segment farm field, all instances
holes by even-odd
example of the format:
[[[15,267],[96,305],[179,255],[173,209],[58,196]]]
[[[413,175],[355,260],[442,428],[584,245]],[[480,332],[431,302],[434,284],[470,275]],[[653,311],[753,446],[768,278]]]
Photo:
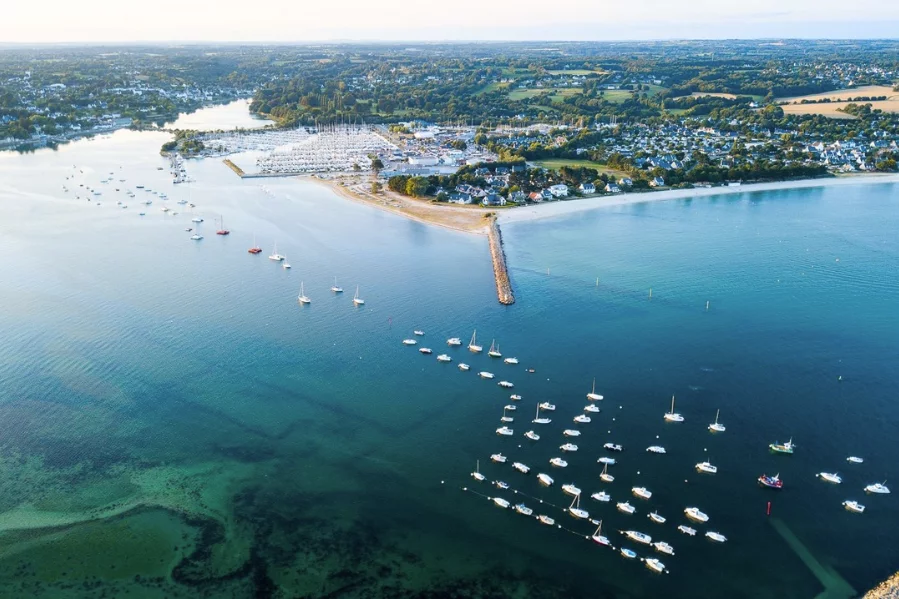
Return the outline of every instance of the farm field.
[[[549,159],[532,161],[534,165],[542,168],[556,170],[564,166],[594,168],[602,174],[612,175],[618,178],[628,176],[626,172],[611,168],[604,164],[584,159],[566,159],[560,158],[558,159]]]
[[[858,88],[848,89],[803,96],[786,97],[775,99],[779,103],[785,103],[780,106],[786,114],[820,114],[831,118],[850,119],[855,118],[850,115],[840,112],[839,108],[846,106],[846,99],[862,96],[874,97],[887,96],[887,100],[876,101],[870,102],[872,109],[879,109],[885,112],[899,112],[899,92],[894,92],[891,86],[864,86]],[[845,100],[841,102],[799,104],[802,100],[819,101],[824,99]]]

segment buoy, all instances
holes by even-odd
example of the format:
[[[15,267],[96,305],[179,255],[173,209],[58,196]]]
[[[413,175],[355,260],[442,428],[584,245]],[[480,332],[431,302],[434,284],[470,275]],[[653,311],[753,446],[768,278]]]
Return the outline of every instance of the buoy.
[[[769,500],[767,503],[767,508],[766,515],[770,516],[771,510],[771,503]]]

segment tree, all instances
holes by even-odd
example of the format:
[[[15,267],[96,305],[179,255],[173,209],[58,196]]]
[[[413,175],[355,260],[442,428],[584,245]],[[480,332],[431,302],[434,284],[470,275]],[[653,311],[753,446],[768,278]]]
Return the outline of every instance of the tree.
[[[371,186],[370,190],[372,194],[377,194],[381,191],[382,187],[382,186],[379,182],[375,181],[371,182]]]
[[[372,171],[377,175],[384,167],[384,165],[380,158],[376,157],[372,159],[371,166]]]
[[[405,194],[414,197],[421,197],[425,195],[428,187],[428,180],[423,177],[417,176],[407,179],[405,187]]]
[[[361,171],[361,168],[359,164],[357,163],[353,163],[352,168],[354,172],[357,172]]]

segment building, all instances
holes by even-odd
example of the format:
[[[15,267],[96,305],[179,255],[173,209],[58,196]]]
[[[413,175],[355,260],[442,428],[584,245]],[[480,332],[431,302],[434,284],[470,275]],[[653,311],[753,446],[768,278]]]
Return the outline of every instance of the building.
[[[605,187],[605,191],[609,193],[620,193],[621,191],[620,187],[617,184],[613,183],[608,183]]]
[[[652,187],[661,187],[665,185],[665,180],[661,177],[655,177],[648,183]]]
[[[567,197],[569,193],[568,185],[560,184],[549,186],[548,190],[552,195],[553,197],[558,198]]]
[[[583,193],[588,194],[592,194],[596,192],[595,184],[591,183],[583,183],[579,186],[579,190]]]
[[[537,191],[530,193],[528,196],[528,200],[535,203],[538,203],[543,201],[543,196],[541,192],[535,192]]]
[[[410,156],[408,159],[408,163],[411,165],[424,166],[434,166],[438,164],[438,157],[431,155],[421,155],[417,156]]]

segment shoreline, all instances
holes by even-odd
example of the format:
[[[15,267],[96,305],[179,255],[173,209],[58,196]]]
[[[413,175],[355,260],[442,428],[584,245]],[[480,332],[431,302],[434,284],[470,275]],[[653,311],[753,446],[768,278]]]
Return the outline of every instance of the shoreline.
[[[822,178],[745,184],[731,187],[726,186],[706,188],[677,189],[640,193],[623,193],[612,196],[600,196],[589,198],[582,198],[525,206],[503,211],[498,217],[499,223],[506,224],[518,222],[525,222],[573,214],[604,208],[660,201],[701,198],[748,193],[864,184],[899,183],[899,174],[891,173],[881,174],[861,174]]]

